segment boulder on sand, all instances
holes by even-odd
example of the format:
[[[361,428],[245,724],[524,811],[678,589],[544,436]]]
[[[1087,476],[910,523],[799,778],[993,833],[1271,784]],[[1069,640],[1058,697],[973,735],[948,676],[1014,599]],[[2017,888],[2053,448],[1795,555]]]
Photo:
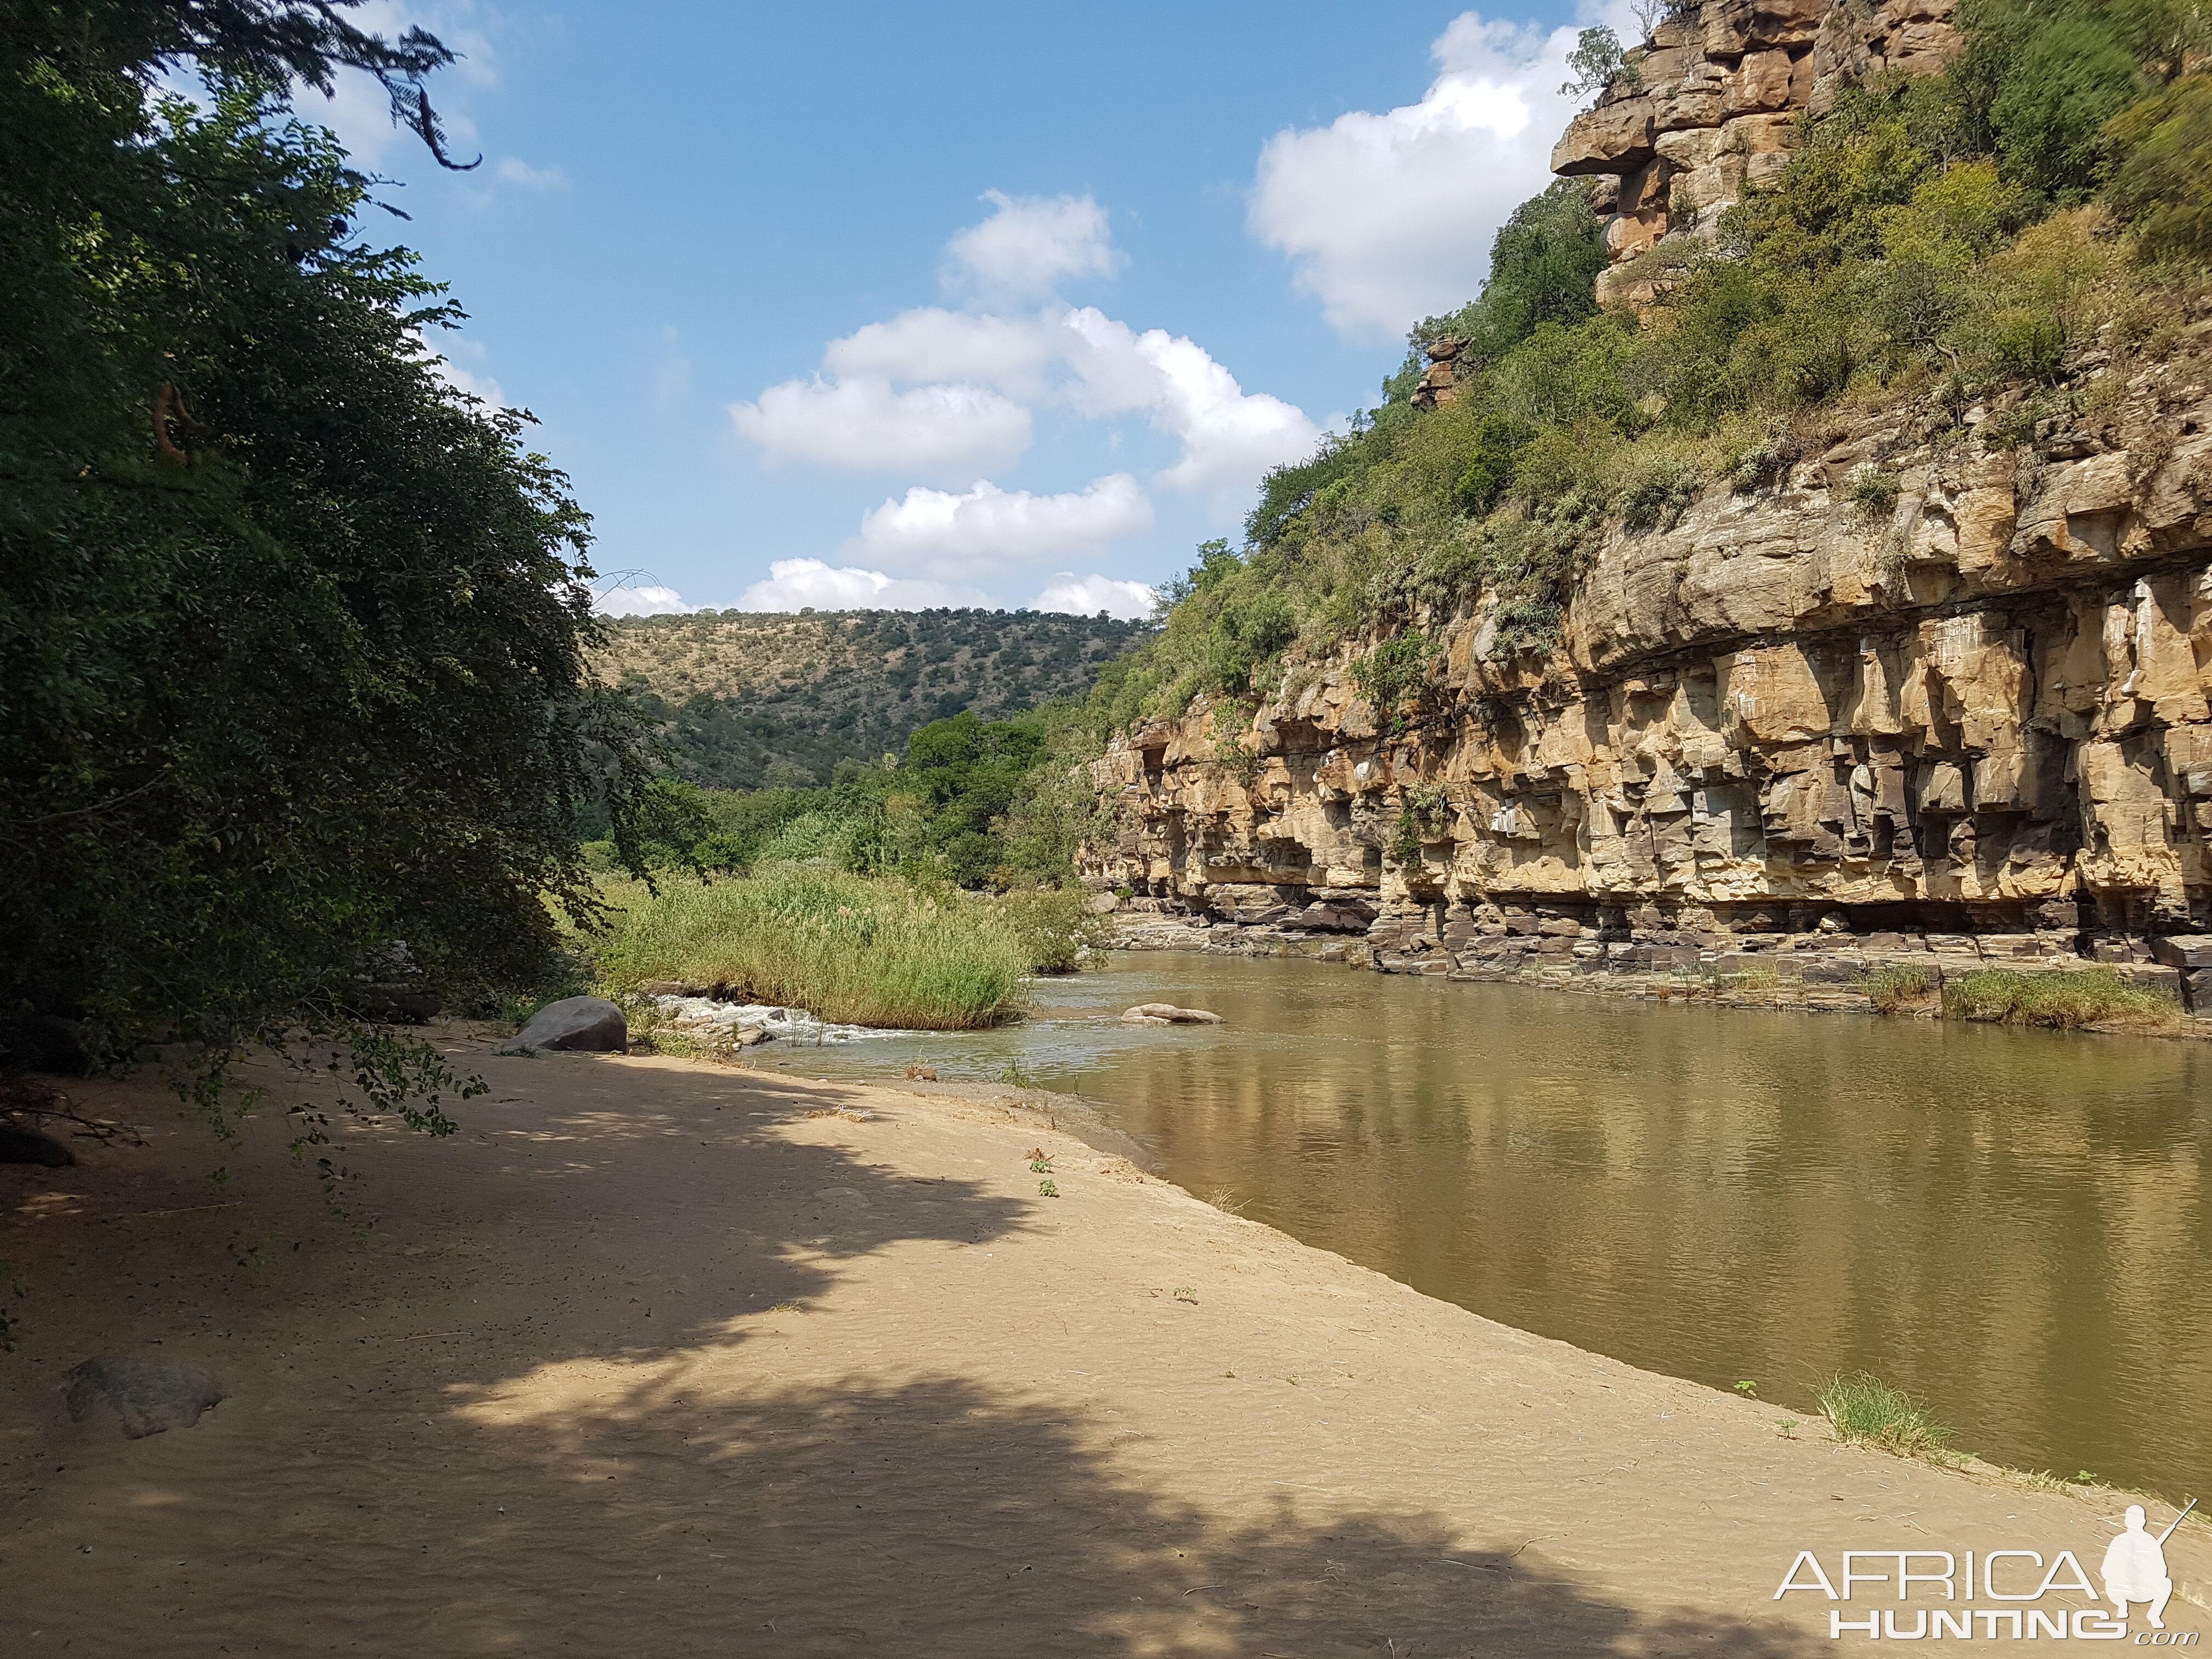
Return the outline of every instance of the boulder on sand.
[[[74,1165],[77,1161],[72,1151],[61,1141],[35,1128],[0,1124],[0,1163],[37,1164],[52,1169]]]
[[[1222,1017],[1210,1011],[1182,1008],[1164,1002],[1133,1006],[1121,1017],[1123,1023],[1164,1024],[1223,1024]]]
[[[196,1424],[202,1413],[226,1398],[222,1386],[204,1366],[185,1361],[102,1356],[82,1362],[65,1375],[65,1401],[70,1419],[81,1422],[103,1405],[113,1409],[125,1438],[136,1439]]]
[[[514,1039],[516,1045],[552,1049],[624,1053],[628,1046],[627,1022],[619,1006],[603,999],[580,995],[550,1003],[535,1013]]]

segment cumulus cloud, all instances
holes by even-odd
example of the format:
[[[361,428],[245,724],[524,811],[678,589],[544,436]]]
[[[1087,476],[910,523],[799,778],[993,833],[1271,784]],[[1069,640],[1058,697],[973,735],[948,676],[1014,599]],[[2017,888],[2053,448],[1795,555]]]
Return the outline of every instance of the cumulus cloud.
[[[854,567],[833,567],[819,559],[804,558],[772,562],[769,578],[746,587],[737,607],[744,611],[794,612],[803,609],[831,610],[881,609],[910,610],[990,605],[989,597],[978,590],[957,587],[933,581],[898,580],[884,572]]]
[[[1319,429],[1297,407],[1266,394],[1247,394],[1232,374],[1192,340],[1158,329],[1139,331],[1095,308],[1052,309],[1024,317],[929,308],[915,309],[830,343],[823,356],[836,381],[792,382],[769,390],[757,405],[738,405],[740,429],[763,441],[765,428],[787,446],[800,408],[829,410],[840,398],[866,398],[884,422],[911,421],[917,446],[949,450],[954,425],[919,398],[929,392],[1000,397],[1005,408],[1059,405],[1096,418],[1137,412],[1181,444],[1181,455],[1159,477],[1173,489],[1231,493],[1246,490],[1268,467],[1307,457],[1319,441]],[[901,446],[879,435],[861,445],[849,421],[823,416],[857,455],[895,453]],[[917,391],[894,392],[896,382],[924,382]]]
[[[995,207],[991,217],[956,234],[948,244],[943,280],[948,292],[975,292],[987,298],[1017,301],[1040,298],[1054,292],[1064,280],[1079,277],[1110,278],[1121,266],[1124,258],[1112,245],[1106,211],[1091,197],[1012,198],[994,189],[982,198]]]
[[[1479,291],[1494,232],[1516,204],[1549,184],[1549,147],[1575,108],[1559,91],[1577,31],[1490,20],[1472,10],[1455,19],[1431,48],[1439,71],[1420,102],[1381,112],[1347,112],[1326,127],[1283,131],[1267,142],[1259,161],[1248,220],[1253,234],[1293,260],[1298,287],[1319,298],[1330,325],[1348,337],[1371,337],[1400,332],[1424,316],[1456,308]]]
[[[617,586],[596,597],[592,606],[596,613],[610,616],[687,615],[702,608],[686,603],[677,590],[662,586]]]
[[[776,458],[861,471],[889,470],[955,476],[1009,464],[1029,447],[1031,431],[1030,410],[988,387],[971,384],[931,384],[900,392],[880,378],[826,380],[817,378],[771,386],[754,402],[738,402],[729,409],[737,430]]]
[[[501,159],[493,170],[493,178],[497,182],[533,191],[545,191],[568,188],[568,179],[558,167],[534,167],[515,156]]]
[[[1060,572],[1030,608],[1036,611],[1092,616],[1102,611],[1124,621],[1147,619],[1152,613],[1158,596],[1156,590],[1140,582],[1116,580],[1096,574],[1079,579],[1071,572]]]
[[[851,335],[832,341],[824,351],[824,367],[836,375],[909,382],[981,382],[1028,401],[1038,401],[1050,393],[1047,374],[1059,350],[1058,332],[1050,317],[1004,316],[927,307],[907,311],[889,321],[867,325]]]
[[[854,550],[885,562],[910,565],[937,576],[975,574],[1072,554],[1096,554],[1113,540],[1148,532],[1153,522],[1152,506],[1133,477],[1122,472],[1099,478],[1083,491],[1040,496],[1025,490],[1006,491],[984,480],[961,495],[918,486],[866,514]]]
[[[1156,328],[1139,334],[1091,307],[1066,313],[1062,326],[1076,343],[1067,354],[1080,381],[1075,401],[1097,413],[1143,410],[1157,428],[1178,438],[1182,447],[1180,459],[1160,475],[1161,481],[1179,489],[1221,492],[1247,489],[1273,465],[1304,459],[1317,446],[1320,432],[1299,408],[1266,394],[1246,394],[1231,373],[1194,342]]]
[[[508,407],[507,394],[500,382],[482,368],[489,361],[489,350],[480,343],[447,331],[434,345],[417,331],[410,337],[426,356],[430,372],[455,390],[496,407]],[[453,360],[457,356],[465,357],[479,367],[472,370]]]

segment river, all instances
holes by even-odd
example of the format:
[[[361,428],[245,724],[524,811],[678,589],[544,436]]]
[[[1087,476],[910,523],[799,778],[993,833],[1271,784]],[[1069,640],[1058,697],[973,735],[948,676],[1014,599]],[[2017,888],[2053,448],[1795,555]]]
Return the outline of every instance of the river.
[[[1365,973],[1309,962],[1117,955],[1103,971],[1035,984],[1036,1018],[994,1032],[888,1036],[832,1048],[758,1052],[763,1069],[878,1078],[917,1059],[949,1078],[1007,1078],[1097,1100],[1184,1188],[1481,1315],[1648,1368],[1727,1388],[1747,1379],[1780,1418],[1809,1416],[1820,1378],[1863,1369],[1906,1388],[1958,1431],[1958,1447],[2005,1463],[2179,1496],[2212,1492],[2212,1045],[1933,1022],[1722,1009]],[[1120,1009],[1153,1000],[1216,1010],[1220,1027],[1125,1027]]]

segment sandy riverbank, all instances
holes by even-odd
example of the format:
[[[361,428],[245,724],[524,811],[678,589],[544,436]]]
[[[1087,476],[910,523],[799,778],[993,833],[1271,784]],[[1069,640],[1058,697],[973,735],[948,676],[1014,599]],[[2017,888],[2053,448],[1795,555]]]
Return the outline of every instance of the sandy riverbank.
[[[212,1146],[152,1083],[74,1087],[87,1107],[143,1126],[144,1149],[82,1142],[79,1169],[0,1168],[0,1255],[29,1286],[19,1352],[0,1358],[0,1569],[8,1651],[37,1654],[1143,1655],[1792,1654],[1831,1650],[1825,1599],[1771,1595],[1796,1551],[1899,1550],[2072,1549],[2094,1571],[2124,1500],[2045,1491],[1777,1432],[1778,1411],[1503,1328],[1202,1203],[1012,1105],[948,1091],[833,1085],[654,1058],[495,1057],[479,1042],[465,1060],[492,1083],[455,1140],[350,1136],[374,1230],[361,1237],[329,1219],[269,1121],[250,1136],[242,1182],[211,1189]],[[109,1419],[71,1425],[58,1395],[68,1366],[101,1352],[194,1358],[219,1372],[230,1396],[195,1426],[127,1443]],[[2212,1535],[2189,1523],[2167,1548],[2185,1585],[2212,1583]],[[1059,1199],[1039,1197],[1031,1149],[1049,1152]],[[2212,1630],[2212,1617],[2177,1600],[2169,1627]]]

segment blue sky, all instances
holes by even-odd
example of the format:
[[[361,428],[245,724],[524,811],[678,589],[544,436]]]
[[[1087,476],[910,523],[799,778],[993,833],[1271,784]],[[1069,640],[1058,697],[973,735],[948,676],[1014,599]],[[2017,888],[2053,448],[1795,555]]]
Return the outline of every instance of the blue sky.
[[[471,313],[465,331],[440,341],[457,380],[537,415],[540,440],[598,521],[594,558],[621,608],[963,604],[1137,611],[1147,585],[1183,568],[1198,540],[1236,532],[1265,466],[1309,453],[1318,431],[1373,399],[1410,323],[1474,293],[1497,222],[1548,179],[1543,160],[1569,109],[1556,93],[1577,13],[1556,2],[1489,18],[1447,5],[799,6],[596,6],[373,0],[356,15],[383,31],[419,21],[467,55],[433,82],[460,152],[485,155],[476,173],[441,175],[366,84],[301,103],[397,184],[386,193],[414,216],[397,231]]]

